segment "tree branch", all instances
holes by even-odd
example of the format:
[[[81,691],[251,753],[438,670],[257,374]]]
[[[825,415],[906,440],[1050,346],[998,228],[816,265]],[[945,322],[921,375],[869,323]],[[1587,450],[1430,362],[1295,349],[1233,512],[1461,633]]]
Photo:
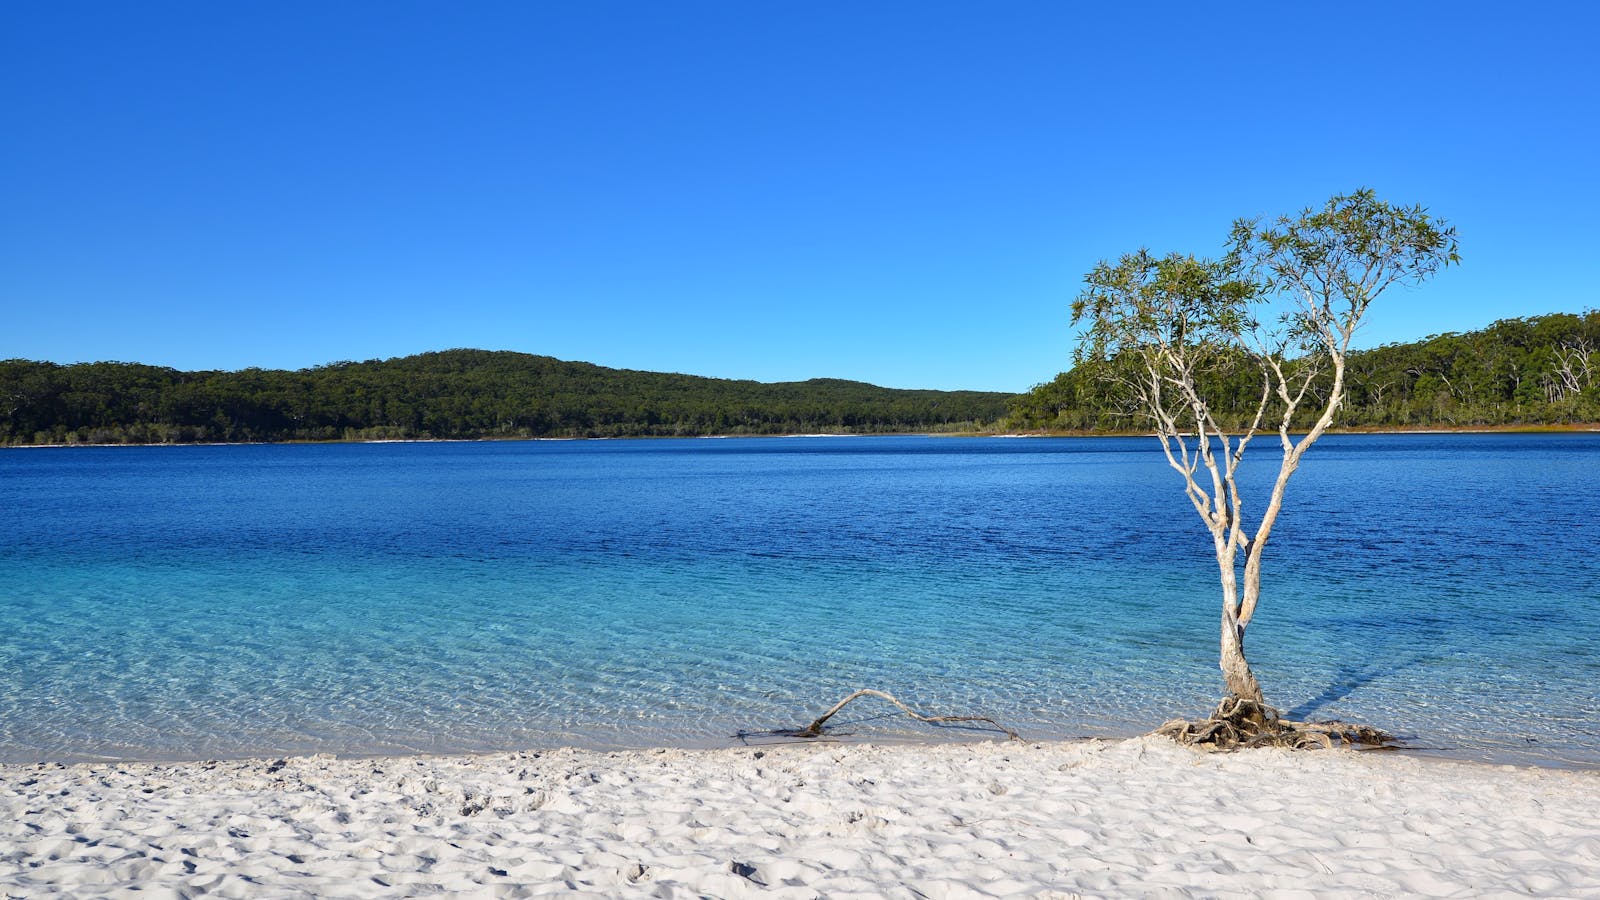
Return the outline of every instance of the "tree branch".
[[[863,697],[872,697],[889,702],[917,721],[932,724],[983,723],[1007,735],[1008,739],[1018,741],[1023,740],[1019,733],[988,717],[928,715],[915,710],[888,693],[873,689],[859,689],[844,698],[804,728],[775,730],[768,734],[792,737],[813,738],[822,736],[825,730],[825,723],[853,701]]]

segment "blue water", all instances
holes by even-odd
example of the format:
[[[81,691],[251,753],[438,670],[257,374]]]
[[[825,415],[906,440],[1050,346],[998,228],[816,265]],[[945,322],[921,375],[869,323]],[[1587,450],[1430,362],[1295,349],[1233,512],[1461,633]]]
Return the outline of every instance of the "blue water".
[[[1205,711],[1216,697],[1217,578],[1208,540],[1152,439],[830,438],[0,450],[0,761],[486,750],[574,744],[604,747],[728,745],[737,731],[801,725],[856,686],[879,686],[934,712],[985,713],[1038,738],[1140,734],[1172,716]],[[1389,728],[1438,753],[1473,758],[1600,766],[1600,435],[1402,435],[1325,437],[1306,460],[1267,556],[1265,595],[1246,647],[1271,700],[1299,716],[1356,719]],[[858,736],[880,739],[955,737],[863,705],[841,716]],[[1251,479],[1265,478],[1273,447],[1263,441]]]

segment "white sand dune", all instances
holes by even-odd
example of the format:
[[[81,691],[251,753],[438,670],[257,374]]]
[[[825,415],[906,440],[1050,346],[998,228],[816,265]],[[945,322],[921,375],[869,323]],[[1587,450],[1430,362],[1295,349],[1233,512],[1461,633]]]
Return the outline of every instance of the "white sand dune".
[[[822,745],[703,751],[608,753],[571,749],[474,757],[343,759],[0,767],[0,896],[404,896],[447,892],[489,897],[541,895],[712,897],[1429,896],[1522,895],[1600,897],[1600,773],[1459,764],[1383,754],[1258,752],[1204,757],[1155,738],[1119,742],[910,746]]]

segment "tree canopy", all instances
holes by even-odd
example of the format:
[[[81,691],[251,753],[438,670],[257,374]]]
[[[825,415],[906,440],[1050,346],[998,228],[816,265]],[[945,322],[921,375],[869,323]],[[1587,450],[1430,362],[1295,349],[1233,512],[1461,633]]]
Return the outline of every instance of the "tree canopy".
[[[889,389],[833,378],[775,384],[615,369],[521,353],[454,350],[394,359],[337,363],[305,370],[184,371],[130,363],[104,362],[67,365],[21,360],[0,361],[0,443],[136,443],[428,438],[595,437],[818,432],[869,433],[971,429],[1001,417],[1010,394]]]
[[[1130,363],[1119,355],[1086,360],[1024,394],[888,390],[857,382],[828,379],[772,384],[611,369],[526,354],[455,350],[381,361],[342,362],[305,370],[183,371],[134,363],[103,362],[68,365],[22,360],[0,361],[0,444],[595,436],[990,430],[1145,431],[1106,374]],[[1444,334],[1349,354],[1346,396],[1334,427],[1377,428],[1554,425],[1600,422],[1600,310],[1499,321],[1480,331]],[[1259,397],[1259,375],[1236,354],[1221,354],[1202,369],[1200,383],[1215,415],[1231,427],[1243,426]],[[1326,377],[1320,377],[1311,390],[1325,390]]]
[[[1500,320],[1479,331],[1432,335],[1422,340],[1350,352],[1347,364],[1348,393],[1334,424],[1340,428],[1392,428],[1561,425],[1600,422],[1600,310]],[[1107,376],[1132,362],[1114,355],[1107,359],[1088,359],[1011,400],[1005,426],[1018,430],[1123,431],[1143,428]],[[1215,414],[1230,427],[1241,427],[1253,411],[1261,386],[1255,371],[1242,357],[1225,355],[1204,371],[1201,384]],[[1313,384],[1312,391],[1324,391],[1330,382],[1324,373]],[[1310,421],[1303,416],[1295,423],[1306,428]]]

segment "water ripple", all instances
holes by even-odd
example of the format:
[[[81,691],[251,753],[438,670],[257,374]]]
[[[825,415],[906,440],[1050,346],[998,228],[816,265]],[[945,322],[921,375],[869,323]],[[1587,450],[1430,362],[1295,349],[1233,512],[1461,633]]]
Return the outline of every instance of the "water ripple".
[[[1132,734],[1206,706],[1215,693],[1216,578],[1206,539],[1149,440],[879,439],[173,448],[0,452],[0,507],[8,511],[0,555],[0,759],[191,758],[306,752],[362,753],[479,750],[572,743],[611,747],[726,744],[738,730],[800,724],[855,686],[883,687],[929,708],[992,715],[1038,737]],[[1250,638],[1252,657],[1272,698],[1300,715],[1371,720],[1456,755],[1600,764],[1600,574],[1592,510],[1600,507],[1600,438],[1547,436],[1334,436],[1318,447],[1297,480],[1269,556],[1266,596]],[[878,738],[927,737],[927,729],[864,707],[849,727]],[[1258,489],[1270,472],[1260,465],[1245,474]]]

